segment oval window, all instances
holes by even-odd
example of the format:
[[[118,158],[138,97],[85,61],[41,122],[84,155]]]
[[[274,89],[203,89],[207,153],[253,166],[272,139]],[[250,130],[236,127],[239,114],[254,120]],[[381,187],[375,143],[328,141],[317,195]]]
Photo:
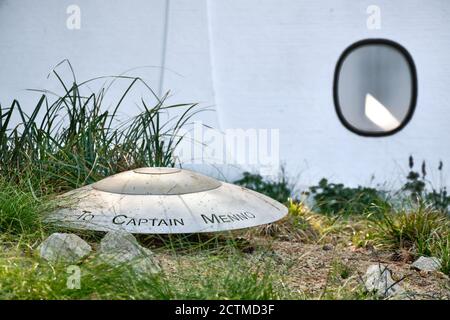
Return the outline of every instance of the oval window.
[[[337,64],[334,79],[334,102],[338,116],[344,126],[356,134],[367,136],[383,136],[392,134],[402,129],[412,117],[417,99],[417,80],[416,71],[412,57],[404,47],[392,41],[383,39],[366,39],[353,44],[344,51]]]

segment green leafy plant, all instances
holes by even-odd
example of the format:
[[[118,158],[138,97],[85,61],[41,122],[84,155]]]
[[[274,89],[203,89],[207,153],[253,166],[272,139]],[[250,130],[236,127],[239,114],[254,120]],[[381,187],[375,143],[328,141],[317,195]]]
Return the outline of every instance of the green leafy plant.
[[[445,186],[438,188],[434,188],[432,183],[427,178],[427,170],[425,161],[422,162],[421,169],[421,173],[414,171],[414,160],[411,155],[409,158],[409,170],[406,180],[407,180],[402,189],[402,191],[408,192],[414,202],[424,201],[428,203],[436,209],[448,213],[449,211],[450,201],[450,197]],[[442,177],[443,162],[441,160],[437,169]]]
[[[379,211],[383,208],[390,207],[390,205],[387,201],[384,193],[373,188],[365,187],[360,186],[356,188],[347,187],[342,184],[330,183],[324,178],[319,181],[318,185],[309,187],[309,192],[312,196],[314,201],[314,205],[313,209],[320,213],[327,214],[353,215],[356,214],[366,214],[375,211]]]
[[[266,195],[282,203],[287,203],[288,199],[292,196],[293,190],[293,185],[289,181],[286,175],[284,168],[282,168],[278,179],[274,180],[266,179],[260,175],[247,172],[244,172],[242,178],[233,182],[236,184],[261,193]]]

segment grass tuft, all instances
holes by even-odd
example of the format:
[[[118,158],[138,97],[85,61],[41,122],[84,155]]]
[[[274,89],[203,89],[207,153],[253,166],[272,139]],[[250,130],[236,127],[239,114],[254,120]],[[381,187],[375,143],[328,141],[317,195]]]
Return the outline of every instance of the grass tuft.
[[[53,73],[60,85],[61,92],[55,93],[43,90],[38,91],[42,94],[31,115],[26,113],[20,103],[16,100],[7,108],[0,107],[0,173],[5,179],[18,183],[26,181],[36,194],[45,194],[70,190],[119,172],[145,166],[173,166],[177,163],[173,152],[183,138],[184,128],[190,125],[191,118],[202,110],[195,104],[181,104],[171,105],[167,104],[168,94],[158,98],[142,79],[121,76],[96,78],[82,82],[77,82],[74,73],[73,78],[65,81],[56,68]],[[143,87],[152,98],[142,99],[139,103],[142,111],[131,119],[124,121],[118,116],[120,109],[130,103],[127,98],[137,86]],[[125,83],[125,88],[118,100],[112,107],[105,107],[104,103],[108,90],[114,82]],[[100,80],[106,82],[95,94],[89,88]],[[13,126],[11,119],[20,118],[20,124]],[[150,106],[149,99],[157,101]],[[67,63],[72,71],[71,65]]]
[[[421,255],[431,255],[431,249],[435,243],[442,240],[449,232],[449,221],[447,217],[440,212],[421,205],[414,210],[402,210],[399,212],[386,212],[381,219],[377,218],[372,220],[373,226],[373,235],[376,243],[384,246],[402,249],[411,249]]]
[[[203,254],[193,255],[187,258],[171,256],[166,256],[170,263],[166,263],[166,271],[159,274],[138,276],[126,265],[113,267],[98,263],[93,260],[87,261],[81,267],[80,289],[70,288],[67,284],[73,274],[68,268],[61,265],[52,265],[31,256],[24,256],[18,253],[8,257],[3,254],[0,259],[0,299],[197,299],[201,300],[210,299],[278,299],[290,297],[282,285],[280,276],[274,267],[268,263],[262,262],[257,266],[249,261],[244,260],[240,254],[210,256]]]
[[[18,236],[27,236],[40,234],[44,231],[44,226],[42,221],[43,213],[51,209],[52,203],[42,198],[36,198],[30,191],[24,191],[19,187],[0,178],[0,232],[3,234],[8,234]]]
[[[435,256],[442,260],[442,266],[441,270],[448,275],[450,267],[449,262],[450,259],[449,254],[450,220],[448,216],[441,211],[425,205],[422,203],[413,209],[385,212],[382,217],[369,217],[369,222],[366,229],[362,231],[364,240],[358,239],[359,244],[369,245],[371,244],[386,249],[394,251],[401,250],[406,250],[416,257],[423,256]]]

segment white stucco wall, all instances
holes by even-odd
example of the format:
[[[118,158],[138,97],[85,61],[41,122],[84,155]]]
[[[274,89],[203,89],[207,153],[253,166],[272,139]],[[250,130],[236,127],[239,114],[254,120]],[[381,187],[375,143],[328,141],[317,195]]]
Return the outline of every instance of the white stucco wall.
[[[47,81],[46,77],[55,65],[64,59],[69,59],[75,69],[78,79],[85,80],[98,76],[117,75],[132,68],[141,67],[139,74],[154,87],[159,84],[162,56],[162,44],[160,40],[164,33],[164,20],[165,0],[154,0],[150,2],[143,0],[136,0],[127,2],[102,0],[90,1],[85,0],[75,2],[81,9],[81,28],[77,30],[69,30],[66,26],[66,9],[73,1],[49,0],[42,1],[22,0],[16,1],[0,0],[0,102],[5,105],[10,103],[13,98],[17,98],[25,104],[27,108],[32,108],[36,96],[23,91],[29,88],[46,88],[56,86],[56,81]],[[156,66],[149,69],[144,66]]]
[[[393,183],[402,176],[401,169],[405,170],[408,155],[412,153],[417,160],[425,159],[436,168],[439,158],[450,167],[450,129],[448,125],[449,107],[450,63],[448,59],[450,51],[450,3],[445,1],[388,1],[375,1],[381,9],[381,30],[367,30],[366,25],[366,8],[374,1],[252,1],[209,1],[213,34],[212,41],[215,55],[216,99],[225,126],[249,127],[257,125],[264,127],[279,127],[281,131],[281,158],[285,160],[290,172],[301,172],[301,181],[308,183],[315,182],[322,176],[354,184],[369,183],[372,173],[381,181]],[[354,41],[372,37],[383,37],[399,42],[409,50],[415,61],[418,70],[419,90],[418,104],[413,119],[405,129],[394,136],[383,138],[366,138],[355,135],[343,127],[335,114],[332,96],[332,79],[336,61],[343,50]]]
[[[173,102],[199,101],[206,106],[215,106],[216,113],[203,116],[207,122],[223,130],[227,128],[280,128],[280,156],[292,176],[298,176],[300,184],[305,185],[317,182],[322,177],[351,184],[370,184],[372,175],[390,185],[400,183],[407,168],[407,158],[411,153],[418,163],[424,159],[435,169],[442,159],[446,173],[450,167],[450,128],[448,124],[450,92],[450,2],[443,0],[423,1],[419,0],[375,1],[325,0],[317,1],[275,0],[175,0],[127,1],[77,0],[82,15],[81,30],[68,30],[65,26],[67,17],[66,8],[74,1],[48,0],[43,1],[19,0],[0,0],[0,104],[7,105],[16,97],[31,107],[36,97],[22,89],[52,86],[45,78],[55,64],[65,58],[70,59],[80,79],[103,75],[118,74],[131,68],[153,66],[134,70],[131,74],[141,76],[160,93],[171,88]],[[418,102],[414,116],[406,128],[393,136],[382,138],[366,138],[355,135],[342,126],[335,113],[332,97],[332,82],[335,65],[342,51],[353,42],[371,37],[386,38],[399,42],[412,54],[417,68],[419,87]],[[367,30],[367,7],[374,4],[381,8],[381,30]],[[438,184],[437,170],[428,169],[433,181]],[[129,113],[135,112],[131,104]]]

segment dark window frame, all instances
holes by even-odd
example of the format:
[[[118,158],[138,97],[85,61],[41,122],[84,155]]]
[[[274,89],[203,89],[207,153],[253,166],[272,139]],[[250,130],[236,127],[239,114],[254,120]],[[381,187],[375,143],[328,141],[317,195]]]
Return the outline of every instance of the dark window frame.
[[[418,84],[416,67],[413,59],[410,53],[400,44],[391,40],[379,38],[371,38],[358,41],[346,48],[341,55],[336,65],[334,74],[333,91],[333,98],[336,112],[339,119],[344,126],[345,127],[352,132],[358,135],[368,137],[383,137],[392,135],[403,129],[411,120],[414,114],[417,102],[418,92]],[[361,130],[355,127],[346,120],[341,110],[338,93],[339,79],[342,66],[346,58],[356,49],[360,47],[373,44],[386,45],[394,48],[404,56],[409,66],[411,75],[411,94],[412,94],[408,112],[399,126],[392,130],[384,132],[382,131],[378,132]]]

